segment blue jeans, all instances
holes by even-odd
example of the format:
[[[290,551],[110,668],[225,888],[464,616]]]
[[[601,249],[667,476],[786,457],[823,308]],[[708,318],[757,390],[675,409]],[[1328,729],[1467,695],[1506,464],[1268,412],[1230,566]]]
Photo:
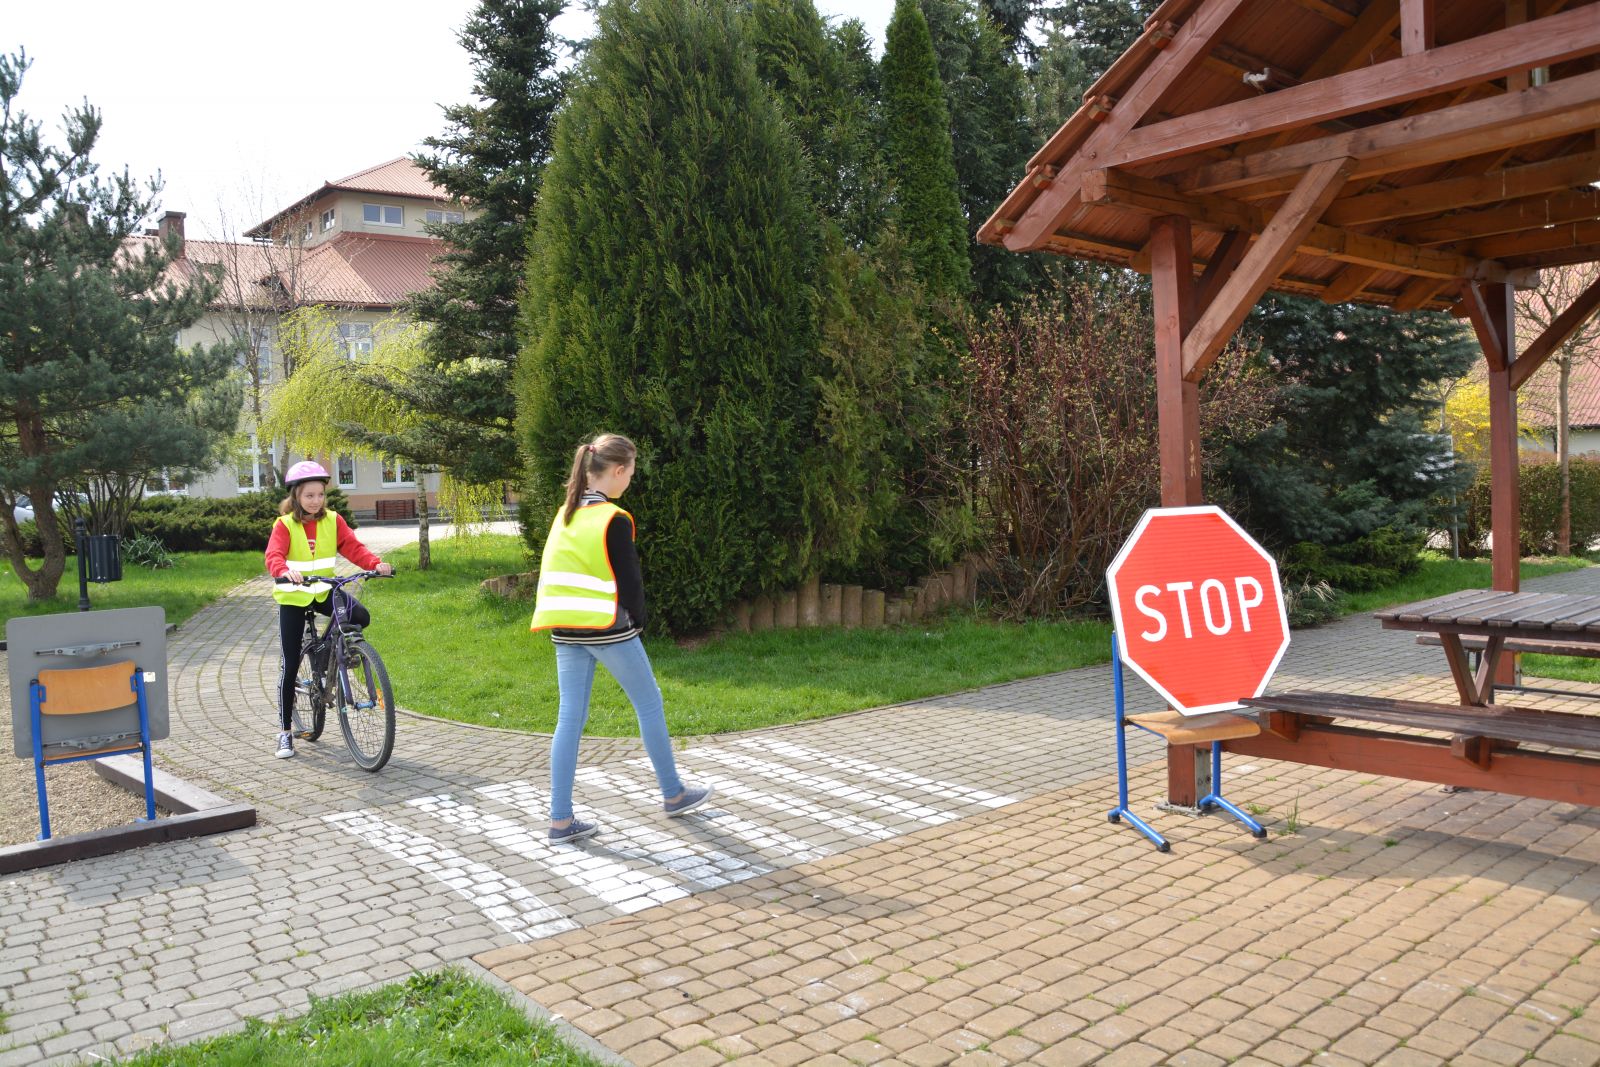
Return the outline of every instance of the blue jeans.
[[[587,719],[596,662],[604,665],[625,691],[636,712],[642,741],[652,764],[664,801],[683,793],[665,721],[663,699],[641,640],[636,636],[628,641],[595,645],[555,643],[559,698],[558,720],[551,746],[551,820],[562,821],[573,817],[572,792],[577,763],[579,742]]]

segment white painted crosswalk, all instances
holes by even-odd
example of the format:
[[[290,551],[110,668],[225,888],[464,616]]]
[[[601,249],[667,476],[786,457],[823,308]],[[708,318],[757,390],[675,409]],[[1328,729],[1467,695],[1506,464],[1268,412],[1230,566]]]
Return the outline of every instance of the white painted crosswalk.
[[[447,885],[514,938],[532,940],[614,916],[631,914],[705,890],[722,888],[799,863],[1014,803],[1008,796],[855,757],[839,756],[767,736],[694,747],[682,754],[686,779],[715,786],[713,802],[682,819],[667,819],[649,762],[639,758],[579,769],[576,780],[580,809],[601,826],[601,833],[585,842],[552,846],[548,841],[548,785],[522,780],[470,787],[466,795],[445,793],[415,798],[398,807],[325,815],[325,821],[393,859]]]

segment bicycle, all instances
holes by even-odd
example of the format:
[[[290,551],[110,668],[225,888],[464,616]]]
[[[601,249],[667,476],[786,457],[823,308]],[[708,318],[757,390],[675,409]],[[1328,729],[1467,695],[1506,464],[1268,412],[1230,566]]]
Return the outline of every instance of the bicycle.
[[[300,661],[295,674],[295,694],[292,712],[294,734],[306,740],[315,742],[324,731],[329,703],[335,704],[346,743],[356,764],[371,773],[380,770],[391,757],[395,738],[395,707],[391,684],[380,656],[365,638],[361,627],[348,621],[344,587],[371,578],[393,577],[372,570],[348,576],[308,579],[308,583],[323,583],[332,587],[331,615],[320,633],[316,626],[317,613],[308,611]],[[286,579],[278,579],[278,584],[291,584]]]

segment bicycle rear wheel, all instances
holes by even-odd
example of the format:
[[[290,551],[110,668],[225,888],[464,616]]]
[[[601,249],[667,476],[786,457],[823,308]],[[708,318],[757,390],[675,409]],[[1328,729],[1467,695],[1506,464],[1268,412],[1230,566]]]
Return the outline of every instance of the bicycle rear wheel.
[[[325,689],[315,670],[310,650],[302,652],[298,668],[294,675],[295,693],[291,709],[292,731],[296,737],[310,741],[316,741],[325,729],[327,707],[324,695]],[[280,687],[282,675],[281,667],[282,657],[280,653]]]
[[[346,684],[339,687],[339,719],[347,744],[357,765],[366,770],[375,772],[384,766],[392,754],[395,737],[395,712],[391,685],[382,661],[376,651],[363,640],[348,642],[345,650]]]

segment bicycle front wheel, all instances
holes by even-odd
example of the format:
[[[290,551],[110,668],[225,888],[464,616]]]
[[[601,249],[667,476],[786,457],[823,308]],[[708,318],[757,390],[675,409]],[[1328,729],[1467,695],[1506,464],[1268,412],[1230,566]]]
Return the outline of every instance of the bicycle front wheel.
[[[382,768],[391,756],[395,739],[395,712],[391,685],[382,661],[377,652],[364,641],[354,641],[346,646],[345,680],[340,687],[339,706],[340,723],[351,754],[358,766],[374,772]]]

